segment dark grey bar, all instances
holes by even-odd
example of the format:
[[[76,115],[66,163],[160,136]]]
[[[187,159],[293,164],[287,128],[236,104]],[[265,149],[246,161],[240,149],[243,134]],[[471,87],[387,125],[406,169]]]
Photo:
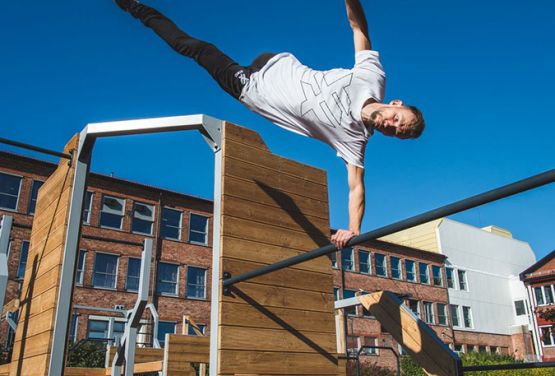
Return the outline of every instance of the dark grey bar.
[[[26,149],[31,150],[45,154],[47,154],[61,158],[72,159],[71,155],[55,151],[32,145],[23,143],[16,141],[3,138],[0,138],[0,143],[14,146]]]
[[[469,366],[463,367],[463,371],[466,372],[478,371],[501,370],[525,369],[542,368],[548,368],[555,367],[555,362],[533,362],[529,363],[523,363],[505,364],[491,365],[473,366]]]
[[[519,193],[533,189],[547,184],[555,182],[555,168],[545,172],[514,183],[503,186],[456,202],[409,218],[374,230],[363,234],[353,238],[348,242],[347,246],[353,246],[413,227],[437,219],[441,218]],[[224,279],[222,283],[224,288],[243,281],[294,265],[328,254],[332,253],[337,250],[333,243],[320,248],[256,269],[240,275]]]

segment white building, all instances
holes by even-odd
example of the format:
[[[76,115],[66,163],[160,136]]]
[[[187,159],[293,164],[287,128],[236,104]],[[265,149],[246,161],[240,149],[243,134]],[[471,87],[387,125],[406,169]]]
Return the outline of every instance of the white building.
[[[519,358],[533,358],[534,351],[529,337],[532,327],[526,290],[518,275],[535,262],[535,255],[528,243],[513,238],[509,231],[493,226],[479,228],[449,219],[444,218],[385,237],[383,240],[447,255],[445,274],[449,292],[451,324],[455,332],[456,351],[480,351],[507,352]]]

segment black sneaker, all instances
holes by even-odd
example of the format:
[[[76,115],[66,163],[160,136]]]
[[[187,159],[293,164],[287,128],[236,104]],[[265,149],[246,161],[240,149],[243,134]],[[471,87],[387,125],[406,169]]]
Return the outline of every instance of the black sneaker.
[[[136,0],[114,0],[117,5],[123,10],[131,13],[139,4],[140,3]]]

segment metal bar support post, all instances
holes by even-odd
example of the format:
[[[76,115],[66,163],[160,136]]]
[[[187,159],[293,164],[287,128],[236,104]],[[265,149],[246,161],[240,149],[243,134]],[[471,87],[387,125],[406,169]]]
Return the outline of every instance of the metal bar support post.
[[[526,191],[551,183],[555,182],[555,168],[548,171],[511,184],[506,185],[447,205],[426,212],[365,233],[359,236],[354,237],[348,242],[347,246],[354,246],[369,241],[447,216]],[[250,271],[236,276],[232,276],[224,279],[222,283],[225,292],[235,283],[241,282],[278,270],[335,252],[337,249],[333,244],[329,244],[320,248]]]
[[[7,215],[3,215],[0,225],[0,312],[2,312],[3,306],[6,290],[8,278],[8,253],[10,241],[11,230],[13,222],[13,217]]]

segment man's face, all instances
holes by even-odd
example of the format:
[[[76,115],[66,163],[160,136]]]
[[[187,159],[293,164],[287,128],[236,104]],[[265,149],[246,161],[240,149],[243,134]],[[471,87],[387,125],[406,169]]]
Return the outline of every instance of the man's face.
[[[402,101],[395,100],[389,104],[385,104],[380,108],[371,113],[370,116],[371,125],[383,134],[387,136],[394,136],[402,139],[411,137],[410,136],[408,131],[411,125],[416,119],[416,117],[410,109],[402,105]]]

